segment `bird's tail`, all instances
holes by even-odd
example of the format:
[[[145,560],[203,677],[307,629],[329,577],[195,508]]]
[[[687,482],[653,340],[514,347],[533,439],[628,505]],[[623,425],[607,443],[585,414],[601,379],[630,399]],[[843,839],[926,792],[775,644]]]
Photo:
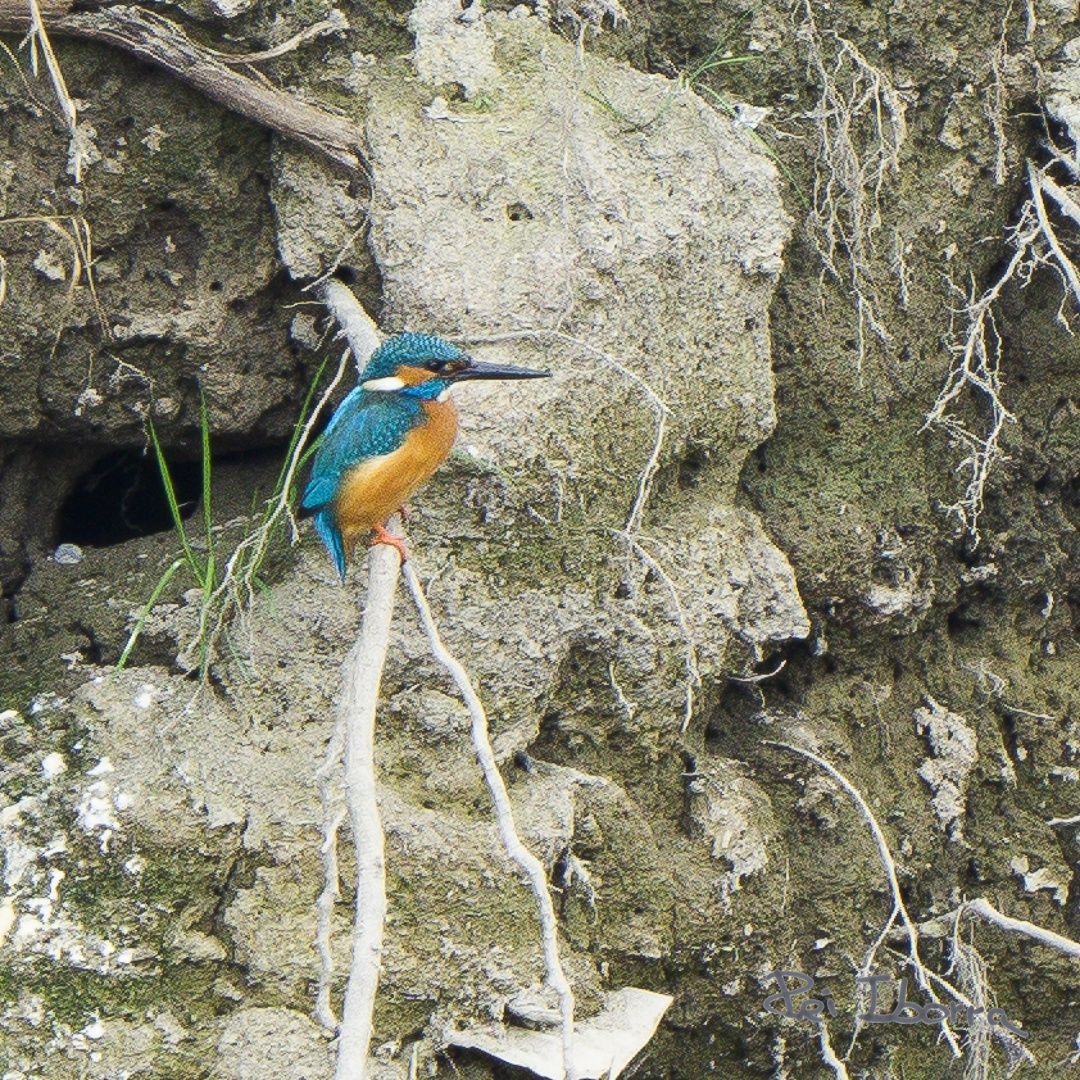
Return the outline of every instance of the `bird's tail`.
[[[346,563],[343,537],[337,526],[332,509],[325,507],[314,513],[314,526],[327,549],[343,582],[346,575]]]

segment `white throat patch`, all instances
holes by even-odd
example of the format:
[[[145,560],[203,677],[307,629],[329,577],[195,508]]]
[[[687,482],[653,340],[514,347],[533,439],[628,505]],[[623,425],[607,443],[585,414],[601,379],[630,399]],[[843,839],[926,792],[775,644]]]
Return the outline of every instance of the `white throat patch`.
[[[368,380],[361,384],[363,389],[367,391],[381,391],[388,392],[401,390],[406,384],[401,378],[394,376],[386,377]]]

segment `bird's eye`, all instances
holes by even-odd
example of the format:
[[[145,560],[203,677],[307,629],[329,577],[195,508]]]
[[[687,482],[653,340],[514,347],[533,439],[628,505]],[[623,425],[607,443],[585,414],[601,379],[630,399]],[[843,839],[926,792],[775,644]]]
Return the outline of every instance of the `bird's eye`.
[[[441,360],[430,360],[426,366],[428,370],[436,374],[451,375],[463,370],[469,366],[469,362],[466,359],[457,358],[453,359]]]

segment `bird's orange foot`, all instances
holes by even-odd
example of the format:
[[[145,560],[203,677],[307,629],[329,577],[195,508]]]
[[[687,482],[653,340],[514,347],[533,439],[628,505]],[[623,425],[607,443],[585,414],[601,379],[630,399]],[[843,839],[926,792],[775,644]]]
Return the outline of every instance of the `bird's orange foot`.
[[[408,552],[403,538],[399,537],[388,531],[384,525],[375,525],[372,530],[373,536],[369,546],[375,546],[381,544],[386,544],[398,549],[402,564],[408,560]]]

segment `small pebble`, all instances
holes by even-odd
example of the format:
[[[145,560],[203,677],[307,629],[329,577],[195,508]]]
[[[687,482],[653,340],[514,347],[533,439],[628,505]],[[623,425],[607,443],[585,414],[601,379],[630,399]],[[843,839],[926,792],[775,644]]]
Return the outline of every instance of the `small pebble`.
[[[78,545],[65,543],[60,545],[54,550],[53,559],[57,564],[64,565],[75,565],[80,563],[84,558],[82,550]]]
[[[67,767],[64,757],[58,752],[51,752],[42,759],[41,766],[42,770],[46,777],[51,780],[65,772]]]

